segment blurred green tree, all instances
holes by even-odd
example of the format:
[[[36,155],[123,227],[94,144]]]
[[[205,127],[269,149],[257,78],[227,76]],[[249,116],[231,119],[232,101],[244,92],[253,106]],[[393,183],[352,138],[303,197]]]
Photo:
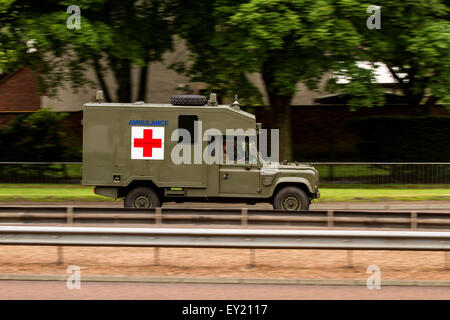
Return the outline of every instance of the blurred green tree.
[[[66,27],[68,1],[43,0],[38,3],[29,0],[5,0],[0,3],[0,68],[7,71],[29,64],[39,71],[42,86],[48,94],[57,89],[63,80],[70,79],[75,88],[87,84],[83,72],[87,66],[93,66],[107,101],[111,99],[111,90],[104,81],[104,73],[110,70],[115,77],[117,99],[122,102],[131,101],[131,64],[138,64],[141,68],[138,99],[143,101],[149,62],[160,59],[164,52],[171,49],[173,33],[185,39],[192,54],[189,62],[173,66],[177,70],[190,76],[192,80],[205,82],[224,93],[239,91],[242,96],[247,96],[252,103],[261,103],[261,94],[249,80],[249,74],[259,73],[272,111],[272,128],[280,128],[281,159],[292,159],[289,106],[300,82],[315,90],[322,75],[333,70],[350,81],[345,85],[333,84],[333,77],[328,86],[330,91],[339,90],[352,96],[351,107],[370,106],[383,103],[382,90],[375,84],[373,71],[358,67],[355,61],[381,62],[385,63],[416,113],[425,114],[436,102],[449,102],[450,63],[449,52],[449,1],[439,0],[382,1],[381,10],[381,29],[369,29],[366,24],[368,3],[360,0],[219,0],[202,1],[182,0],[80,0],[77,4],[81,9],[81,29],[70,29]]]
[[[64,142],[65,138],[61,122],[68,114],[52,112],[47,109],[42,109],[34,113],[22,114],[15,119],[9,126],[0,131],[0,161],[61,161],[68,160],[73,154],[69,141]]]
[[[353,25],[357,27],[362,37],[362,46],[361,51],[365,52],[371,62],[382,62],[387,66],[394,79],[398,82],[397,87],[407,99],[408,103],[415,114],[420,115],[425,115],[429,113],[430,107],[438,103],[450,103],[450,11],[449,0],[417,0],[405,1],[385,0],[380,3],[380,16],[381,20],[380,29],[369,30],[354,11],[351,18]],[[364,5],[362,1],[357,1]]]
[[[82,0],[75,2],[80,9],[80,28],[68,29],[67,20],[74,12],[67,13],[67,8],[74,3],[67,1],[46,0],[37,2],[30,0],[7,0],[0,3],[0,67],[5,72],[24,66],[30,66],[37,70],[40,77],[40,87],[48,95],[55,94],[64,80],[70,80],[74,88],[83,87],[87,82],[84,72],[89,66],[94,69],[99,84],[104,92],[105,100],[112,101],[112,88],[116,88],[115,94],[119,102],[130,102],[132,98],[132,88],[131,69],[133,64],[140,66],[140,75],[138,81],[138,99],[144,101],[150,62],[160,60],[163,53],[172,48],[172,33],[165,13],[163,0]],[[106,71],[111,71],[116,83],[109,87],[104,78]]]
[[[280,128],[280,159],[292,159],[290,123],[291,119],[289,106],[300,82],[305,84],[310,88],[315,89],[322,75],[336,66],[337,62],[350,66],[358,52],[362,37],[346,16],[348,11],[355,10],[350,5],[338,5],[338,1],[274,0],[252,0],[248,1],[230,0],[219,0],[200,3],[193,1],[179,1],[173,0],[171,10],[175,17],[174,23],[181,36],[186,39],[194,62],[187,66],[176,66],[178,70],[190,75],[195,80],[207,82],[213,87],[225,91],[231,87],[241,93],[249,93],[256,91],[247,76],[252,73],[260,73],[271,109],[271,128]],[[364,92],[364,96],[370,96],[374,90],[364,82],[360,82],[359,90]]]
[[[245,94],[251,94],[260,100],[261,96],[248,79],[248,74],[257,73],[261,75],[272,113],[272,128],[280,128],[280,159],[292,159],[289,106],[299,82],[314,90],[324,74],[333,70],[336,74],[349,80],[349,84],[341,85],[336,82],[337,77],[331,77],[327,87],[330,92],[338,91],[348,93],[353,97],[350,101],[351,108],[383,104],[382,89],[376,83],[373,70],[358,67],[356,61],[385,62],[399,83],[399,87],[408,98],[414,109],[422,107],[418,104],[426,98],[425,106],[429,106],[439,100],[444,101],[448,100],[449,63],[448,8],[443,1],[435,0],[430,1],[418,0],[404,2],[384,1],[381,13],[381,29],[368,29],[366,23],[370,15],[367,11],[369,4],[359,0],[215,0],[204,2],[185,0],[170,0],[170,7],[176,30],[185,39],[192,55],[188,64],[174,66],[177,70],[186,74],[196,81],[203,81],[224,92],[229,92],[231,88]],[[400,78],[400,73],[408,73],[406,78]],[[431,97],[425,97],[431,90]]]

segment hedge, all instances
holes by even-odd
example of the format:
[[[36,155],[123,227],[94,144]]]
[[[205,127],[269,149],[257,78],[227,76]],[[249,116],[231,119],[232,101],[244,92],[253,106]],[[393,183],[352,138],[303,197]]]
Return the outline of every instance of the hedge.
[[[369,161],[392,162],[400,161],[409,162],[446,162],[450,161],[450,117],[444,116],[407,117],[403,116],[380,116],[376,117],[370,117],[353,120],[350,124],[358,135],[357,142],[357,147],[361,161]]]

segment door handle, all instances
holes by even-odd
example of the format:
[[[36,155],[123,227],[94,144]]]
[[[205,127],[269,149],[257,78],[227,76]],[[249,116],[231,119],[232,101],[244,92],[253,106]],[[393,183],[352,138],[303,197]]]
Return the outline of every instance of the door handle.
[[[228,173],[225,173],[223,176],[224,179],[228,179]]]

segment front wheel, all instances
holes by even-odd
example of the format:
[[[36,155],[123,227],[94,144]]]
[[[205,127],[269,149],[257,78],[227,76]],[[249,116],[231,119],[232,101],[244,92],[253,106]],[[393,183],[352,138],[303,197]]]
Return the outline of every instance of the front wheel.
[[[297,187],[291,186],[289,187],[284,187],[278,191],[273,199],[273,206],[275,210],[298,211],[304,211],[309,210],[309,205],[310,201],[304,191]]]
[[[125,196],[124,206],[128,208],[153,208],[161,206],[161,202],[159,197],[157,193],[153,189],[146,187],[138,187],[132,190]]]

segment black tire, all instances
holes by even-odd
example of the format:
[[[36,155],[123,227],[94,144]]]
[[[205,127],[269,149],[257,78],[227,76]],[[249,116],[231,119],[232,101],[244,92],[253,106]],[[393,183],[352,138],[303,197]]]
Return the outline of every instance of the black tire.
[[[161,201],[157,193],[153,189],[146,187],[137,187],[128,192],[125,198],[124,207],[129,208],[153,208],[161,206]]]
[[[278,191],[273,199],[273,206],[275,210],[296,211],[304,211],[309,210],[309,206],[310,202],[307,196],[304,191],[297,187],[292,186],[288,187],[284,187]]]
[[[201,95],[172,95],[170,99],[172,105],[189,106],[202,106],[206,104],[207,104],[207,99],[205,96]]]

